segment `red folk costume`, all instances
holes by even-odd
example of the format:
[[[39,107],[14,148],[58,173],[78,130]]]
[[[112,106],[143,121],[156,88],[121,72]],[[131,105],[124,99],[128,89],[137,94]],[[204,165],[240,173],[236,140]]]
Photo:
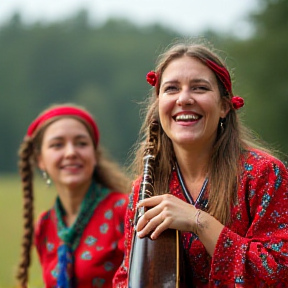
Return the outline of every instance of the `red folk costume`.
[[[232,205],[231,216],[231,224],[223,228],[218,241],[212,259],[208,254],[204,246],[195,234],[182,231],[183,245],[190,264],[190,268],[193,279],[193,287],[201,288],[212,287],[243,287],[247,288],[288,287],[288,213],[287,170],[281,161],[260,151],[253,150],[245,154],[242,172],[239,179],[238,195],[237,202]],[[135,213],[135,206],[138,198],[139,186],[139,181],[135,181],[133,190],[127,212],[125,223],[125,257],[113,280],[113,288],[127,288],[129,266],[129,257],[133,232],[133,221]],[[176,171],[173,171],[170,183],[171,194],[187,202]],[[203,198],[195,206],[202,209],[207,201],[207,195],[203,194]]]
[[[117,192],[109,192],[103,196],[101,200],[96,206],[89,221],[83,229],[79,242],[73,254],[74,259],[73,268],[73,276],[76,280],[76,287],[87,288],[97,287],[106,288],[111,288],[113,276],[123,260],[124,250],[124,217],[128,201],[128,195]],[[61,240],[59,237],[57,230],[59,224],[57,220],[57,214],[54,206],[52,209],[42,214],[36,226],[35,241],[41,264],[46,288],[57,287],[58,265],[58,258],[57,251],[61,244]]]
[[[95,287],[108,288],[112,288],[112,279],[124,256],[124,219],[128,202],[128,195],[113,191],[103,186],[91,179],[91,184],[81,203],[79,213],[74,223],[69,227],[66,226],[65,221],[66,214],[64,209],[58,196],[52,209],[42,214],[36,225],[34,242],[36,246],[43,272],[43,278],[46,288],[90,288]],[[92,116],[87,112],[81,109],[70,106],[59,106],[46,111],[35,119],[28,128],[26,137],[33,139],[35,132],[40,128],[50,119],[60,116],[71,116],[80,118],[90,127],[93,143],[96,149],[99,142],[99,130]]]

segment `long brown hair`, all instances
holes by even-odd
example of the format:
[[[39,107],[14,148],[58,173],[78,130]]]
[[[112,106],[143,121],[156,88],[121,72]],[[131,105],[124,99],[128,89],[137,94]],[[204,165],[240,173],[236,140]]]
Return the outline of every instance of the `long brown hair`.
[[[208,212],[224,224],[228,224],[230,217],[230,206],[236,198],[238,180],[241,170],[240,160],[245,150],[253,148],[259,148],[268,152],[270,150],[264,147],[260,141],[258,141],[251,131],[242,124],[237,113],[232,107],[230,99],[233,95],[233,92],[228,93],[223,84],[216,74],[214,73],[217,79],[221,99],[230,105],[231,108],[225,119],[225,128],[223,132],[219,125],[216,138],[207,172],[209,181]],[[158,57],[155,71],[158,76],[156,87],[152,89],[150,96],[144,103],[143,113],[145,118],[140,131],[138,140],[134,147],[135,157],[130,168],[135,173],[134,177],[141,174],[142,168],[142,157],[150,123],[155,120],[160,123],[159,140],[158,164],[155,169],[155,191],[159,194],[169,193],[169,183],[173,166],[175,162],[175,157],[171,140],[169,139],[161,126],[158,108],[158,95],[162,74],[171,61],[184,56],[195,57],[202,61],[205,65],[205,60],[209,59],[220,66],[224,67],[228,70],[223,60],[217,54],[210,43],[198,40],[194,41],[184,39],[184,42],[178,42],[167,48],[165,52]]]
[[[23,221],[24,230],[22,238],[22,251],[17,274],[17,278],[21,287],[26,288],[28,281],[28,270],[31,260],[31,249],[33,240],[34,228],[33,203],[33,172],[37,162],[37,155],[40,154],[43,136],[47,127],[52,123],[66,116],[59,116],[48,120],[40,128],[36,130],[32,137],[25,136],[18,153],[19,157],[19,171],[22,183],[23,201],[23,213],[24,223]],[[107,152],[99,144],[96,146],[91,128],[83,119],[75,116],[69,116],[81,121],[87,129],[94,143],[97,162],[93,176],[96,182],[111,189],[112,190],[124,193],[129,193],[131,189],[131,181],[118,164],[110,159]],[[80,106],[72,104],[63,104],[59,105],[53,105],[51,106],[40,114],[41,115],[56,107],[68,106],[73,107],[87,111],[86,109]]]

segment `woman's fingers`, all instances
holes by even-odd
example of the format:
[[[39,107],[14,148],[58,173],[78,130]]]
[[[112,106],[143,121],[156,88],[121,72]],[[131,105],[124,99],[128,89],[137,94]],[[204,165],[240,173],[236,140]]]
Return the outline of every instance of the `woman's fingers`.
[[[136,230],[139,237],[143,237],[151,233],[151,238],[155,239],[165,230],[169,228],[178,230],[183,231],[193,231],[193,227],[195,226],[195,216],[196,208],[189,204],[174,196],[169,194],[157,196],[144,200],[139,203],[138,207],[144,207],[149,208],[140,218],[137,224]]]
[[[142,215],[138,221],[136,230],[139,231],[143,229],[146,226],[152,221],[152,225],[151,223],[149,226],[153,225],[157,225],[158,220],[159,221],[162,222],[159,220],[159,216],[161,212],[162,211],[160,206],[158,205],[154,207],[149,209]]]
[[[136,231],[140,232],[142,233],[137,233],[139,237],[143,237],[155,230],[157,230],[156,235],[157,235],[169,227],[169,223],[172,221],[171,208],[169,208],[175,197],[171,195],[160,195],[162,196],[157,196],[147,199],[143,200],[138,207],[147,207],[149,208],[140,218],[137,224]],[[161,223],[165,220],[165,224]],[[162,225],[159,227],[157,226]]]
[[[142,200],[137,204],[137,207],[153,207],[159,204],[163,200],[163,196],[165,195],[161,195],[159,196],[153,196],[153,197]]]
[[[136,230],[138,231],[137,233],[138,237],[142,238],[150,234],[152,239],[156,239],[163,231],[169,228],[169,221],[168,219],[164,219],[160,216],[162,215],[160,214],[155,217],[154,217],[149,221],[148,221],[143,229]],[[138,229],[138,224],[137,227]]]
[[[162,196],[157,196],[146,199],[138,203],[137,207],[143,207],[148,208],[146,212],[142,215],[138,221],[136,230],[139,231],[143,229],[147,224],[152,219],[160,214],[161,214],[162,219],[160,223],[165,219],[167,215],[163,212],[168,210],[170,210],[166,208],[170,205],[169,202],[173,201],[174,196],[170,195],[160,195]],[[153,221],[154,225],[155,221]]]
[[[153,240],[157,239],[160,234],[164,231],[169,228],[169,223],[168,219],[165,219],[161,224],[157,226],[155,230],[153,231],[151,235],[151,239]]]

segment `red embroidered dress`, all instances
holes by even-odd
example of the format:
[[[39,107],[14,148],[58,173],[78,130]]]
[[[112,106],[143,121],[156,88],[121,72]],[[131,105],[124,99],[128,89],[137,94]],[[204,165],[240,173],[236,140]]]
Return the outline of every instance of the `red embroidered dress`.
[[[93,287],[112,288],[112,278],[123,259],[124,247],[124,237],[123,233],[124,227],[124,217],[128,201],[128,195],[117,192],[111,192],[97,205],[90,220],[84,230],[78,246],[74,252],[74,272],[78,288],[89,288]],[[35,242],[42,267],[44,283],[46,288],[56,287],[57,279],[57,265],[58,263],[57,250],[61,242],[57,234],[57,218],[54,208],[42,214],[36,226],[35,237]]]
[[[243,165],[243,169],[238,188],[238,200],[232,207],[232,219],[231,224],[223,229],[216,246],[212,259],[203,245],[195,234],[186,232],[182,233],[184,248],[190,264],[190,268],[193,280],[193,287],[201,288],[212,287],[243,287],[247,288],[288,287],[288,210],[287,171],[283,163],[269,155],[259,151],[248,152]],[[139,184],[134,187],[128,207],[125,224],[125,257],[113,280],[113,288],[126,288],[129,268],[129,257],[133,232],[132,227],[135,211],[134,207],[138,198]],[[171,193],[186,202],[176,172],[173,170],[170,186]]]

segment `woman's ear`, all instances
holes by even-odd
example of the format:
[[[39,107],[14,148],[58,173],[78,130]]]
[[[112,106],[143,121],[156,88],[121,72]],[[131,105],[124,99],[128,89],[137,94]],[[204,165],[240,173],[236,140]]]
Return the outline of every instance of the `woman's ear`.
[[[42,157],[40,153],[37,157],[37,165],[40,170],[45,171],[46,171],[46,170]]]
[[[230,102],[228,101],[231,101],[227,98],[222,98],[221,101],[221,107],[220,114],[220,118],[225,118],[230,110],[231,108]]]

